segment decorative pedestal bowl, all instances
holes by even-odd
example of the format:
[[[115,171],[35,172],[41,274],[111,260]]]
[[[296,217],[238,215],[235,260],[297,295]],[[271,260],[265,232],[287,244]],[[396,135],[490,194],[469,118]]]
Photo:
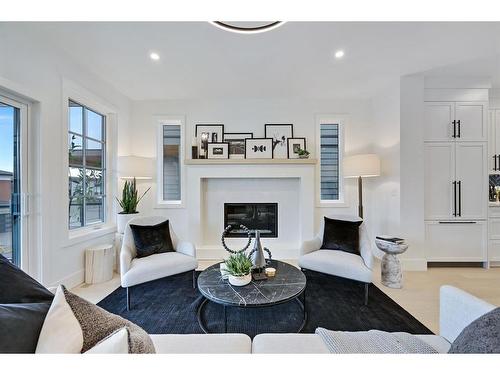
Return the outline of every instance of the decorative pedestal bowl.
[[[381,270],[381,281],[383,285],[392,288],[402,288],[402,273],[400,261],[396,255],[404,253],[408,247],[407,243],[399,244],[387,241],[376,239],[376,246],[385,253],[382,259]]]

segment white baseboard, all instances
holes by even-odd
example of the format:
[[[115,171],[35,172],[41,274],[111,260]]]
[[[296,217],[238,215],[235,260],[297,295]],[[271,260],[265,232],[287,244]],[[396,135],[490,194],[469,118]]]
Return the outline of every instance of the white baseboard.
[[[402,265],[402,269],[406,271],[427,271],[427,263],[426,259],[404,259],[400,259]]]
[[[68,289],[74,288],[75,287],[83,283],[85,277],[85,273],[84,269],[82,269],[78,271],[59,280],[55,283],[48,287],[49,290],[55,289],[58,286],[62,284],[63,285]]]

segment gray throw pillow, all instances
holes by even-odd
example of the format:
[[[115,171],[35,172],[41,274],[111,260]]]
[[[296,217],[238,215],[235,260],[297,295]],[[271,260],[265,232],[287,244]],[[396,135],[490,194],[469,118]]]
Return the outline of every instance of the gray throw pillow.
[[[63,290],[65,298],[78,322],[82,330],[83,336],[83,346],[81,352],[83,353],[87,351],[114,332],[124,327],[128,328],[129,353],[141,354],[144,353],[155,353],[154,345],[150,337],[142,328],[119,316],[111,313],[93,304],[70,292],[63,286]]]
[[[466,327],[453,342],[449,351],[449,353],[500,353],[500,308],[497,308],[475,320]]]

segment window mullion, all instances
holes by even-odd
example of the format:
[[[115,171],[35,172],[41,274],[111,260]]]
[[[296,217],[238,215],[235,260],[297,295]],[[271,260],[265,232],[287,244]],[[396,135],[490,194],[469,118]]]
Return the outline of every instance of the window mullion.
[[[82,182],[83,190],[83,194],[82,198],[83,206],[82,204],[83,220],[83,226],[87,226],[86,211],[86,196],[87,186],[86,161],[86,151],[87,141],[86,137],[87,133],[87,125],[86,112],[87,110],[84,106],[82,112],[83,117],[82,126],[82,145],[83,167],[83,184]]]

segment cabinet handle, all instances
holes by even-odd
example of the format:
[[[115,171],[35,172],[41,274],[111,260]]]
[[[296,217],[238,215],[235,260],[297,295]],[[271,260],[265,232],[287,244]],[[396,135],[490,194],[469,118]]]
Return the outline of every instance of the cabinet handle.
[[[495,155],[493,156],[494,160],[494,166],[493,170],[496,171],[497,169],[497,155]]]
[[[453,129],[453,133],[452,137],[455,138],[456,138],[456,121],[454,120],[452,121]]]
[[[453,212],[453,216],[455,216],[456,218],[457,214],[456,207],[457,207],[456,202],[456,196],[457,198],[456,192],[456,188],[457,182],[455,181],[453,181]]]
[[[458,212],[458,216],[461,217],[461,181],[458,181]]]
[[[461,138],[461,121],[459,120],[457,121],[458,129],[458,136],[456,137]]]

